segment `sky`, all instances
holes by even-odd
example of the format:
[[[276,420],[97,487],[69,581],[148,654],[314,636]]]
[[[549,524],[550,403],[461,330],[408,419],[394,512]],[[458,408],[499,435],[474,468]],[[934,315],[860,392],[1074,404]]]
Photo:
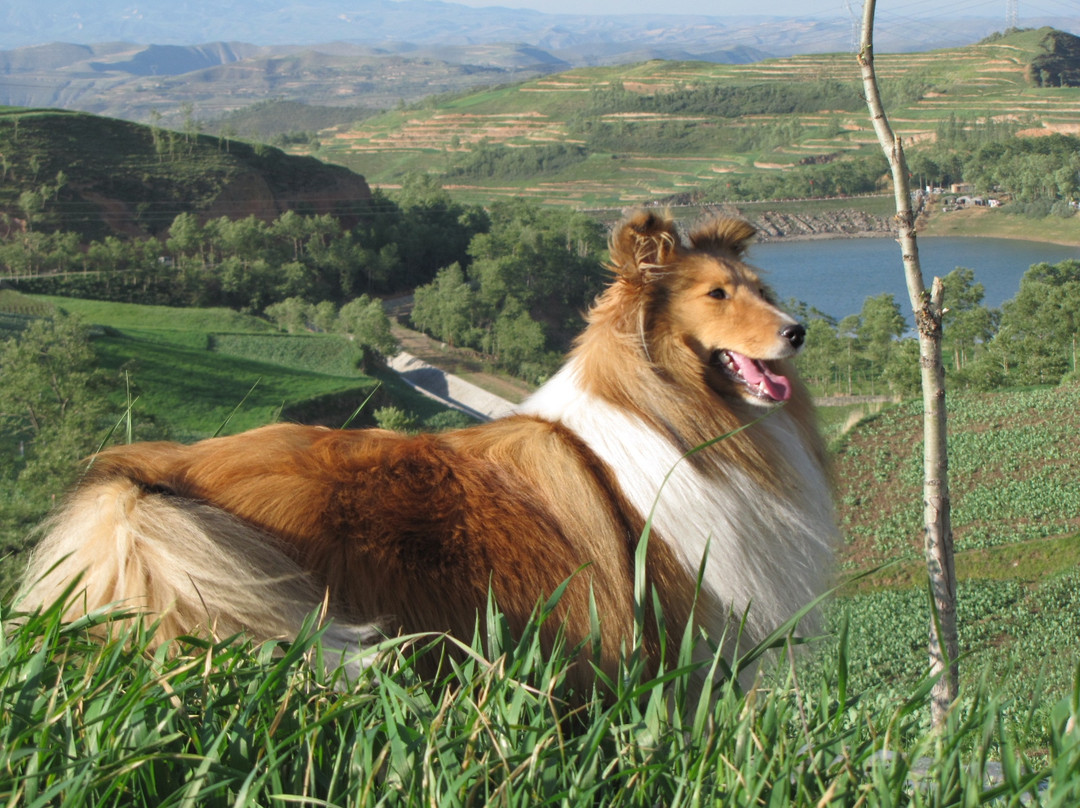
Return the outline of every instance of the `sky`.
[[[448,0],[473,7],[500,6],[512,8],[527,8],[551,13],[594,14],[656,13],[661,12],[673,14],[700,14],[712,16],[744,15],[750,13],[774,14],[778,16],[788,16],[807,13],[808,8],[813,8],[828,16],[846,14],[844,0],[766,0],[750,5],[743,0],[637,0]],[[860,5],[862,0],[852,0]]]
[[[610,14],[633,13],[703,14],[711,16],[724,16],[756,14],[790,17],[847,17],[849,5],[860,14],[863,0],[759,0],[750,4],[744,0],[618,0],[450,0],[473,7],[494,6],[526,8],[553,13]],[[877,17],[894,16],[919,18],[976,16],[981,17],[1005,17],[1008,0],[876,0]],[[1056,15],[1074,17],[1080,12],[1079,0],[1016,0],[1019,16],[1043,17]]]

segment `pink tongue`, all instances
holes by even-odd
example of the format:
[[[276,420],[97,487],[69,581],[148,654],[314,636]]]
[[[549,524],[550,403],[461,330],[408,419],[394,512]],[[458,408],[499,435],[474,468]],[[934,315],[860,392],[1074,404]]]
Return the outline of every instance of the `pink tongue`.
[[[728,354],[736,366],[739,373],[751,388],[759,392],[763,391],[770,398],[776,401],[786,401],[791,395],[791,386],[789,380],[783,376],[772,372],[760,361],[751,359],[734,351],[728,350]]]

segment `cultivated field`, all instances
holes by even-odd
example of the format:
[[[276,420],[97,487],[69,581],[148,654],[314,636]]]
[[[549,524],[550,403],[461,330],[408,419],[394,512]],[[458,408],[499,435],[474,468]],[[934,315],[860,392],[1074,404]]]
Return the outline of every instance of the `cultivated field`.
[[[642,112],[604,112],[604,99],[619,92],[645,98],[667,93],[706,93],[718,88],[754,87],[767,94],[770,87],[832,83],[858,86],[859,72],[852,54],[794,56],[745,65],[653,61],[632,66],[580,69],[478,92],[427,99],[421,104],[322,132],[320,158],[352,167],[373,184],[393,189],[409,171],[446,173],[461,157],[485,144],[521,149],[548,145],[585,146],[589,134],[603,129],[608,147],[592,146],[585,159],[559,171],[510,180],[504,177],[483,181],[446,179],[449,189],[464,201],[485,201],[524,194],[552,203],[615,208],[685,193],[709,183],[764,171],[786,171],[808,160],[833,160],[846,155],[879,153],[864,105],[856,103],[837,109],[768,114],[704,114],[671,109]],[[1080,132],[1080,88],[1036,89],[1025,80],[1025,66],[1037,51],[1042,32],[1029,31],[994,42],[938,52],[876,56],[876,64],[894,128],[909,144],[933,139],[942,125],[994,122],[1015,125],[1030,134]],[[732,147],[741,132],[760,145]]]

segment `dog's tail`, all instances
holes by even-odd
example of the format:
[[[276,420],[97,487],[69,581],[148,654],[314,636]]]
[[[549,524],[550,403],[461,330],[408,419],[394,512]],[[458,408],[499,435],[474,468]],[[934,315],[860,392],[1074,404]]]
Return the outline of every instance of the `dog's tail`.
[[[127,619],[159,622],[152,641],[157,645],[184,634],[199,633],[221,638],[245,631],[256,640],[292,639],[306,620],[324,601],[323,593],[272,537],[214,506],[147,489],[126,478],[112,478],[81,488],[43,527],[44,535],[33,554],[15,602],[16,608],[27,612],[50,605],[73,586],[63,614],[67,620],[109,608],[139,615]],[[338,623],[329,628],[323,641],[361,665],[360,649],[378,641],[380,634],[375,626],[354,626]]]

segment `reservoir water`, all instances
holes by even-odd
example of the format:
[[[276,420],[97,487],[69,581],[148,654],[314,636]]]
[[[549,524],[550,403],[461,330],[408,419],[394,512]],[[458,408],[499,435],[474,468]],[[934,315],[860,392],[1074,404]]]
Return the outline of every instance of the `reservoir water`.
[[[859,313],[866,297],[892,292],[910,324],[910,307],[899,246],[893,238],[862,238],[806,241],[774,242],[753,245],[749,252],[749,263],[761,269],[763,278],[771,285],[780,301],[795,298],[837,318]],[[919,237],[918,244],[924,282],[928,287],[934,276],[944,276],[959,266],[973,269],[975,280],[985,286],[984,305],[994,309],[1017,294],[1021,278],[1033,263],[1056,263],[1070,258],[1080,260],[1080,248],[1037,242],[987,238]]]

